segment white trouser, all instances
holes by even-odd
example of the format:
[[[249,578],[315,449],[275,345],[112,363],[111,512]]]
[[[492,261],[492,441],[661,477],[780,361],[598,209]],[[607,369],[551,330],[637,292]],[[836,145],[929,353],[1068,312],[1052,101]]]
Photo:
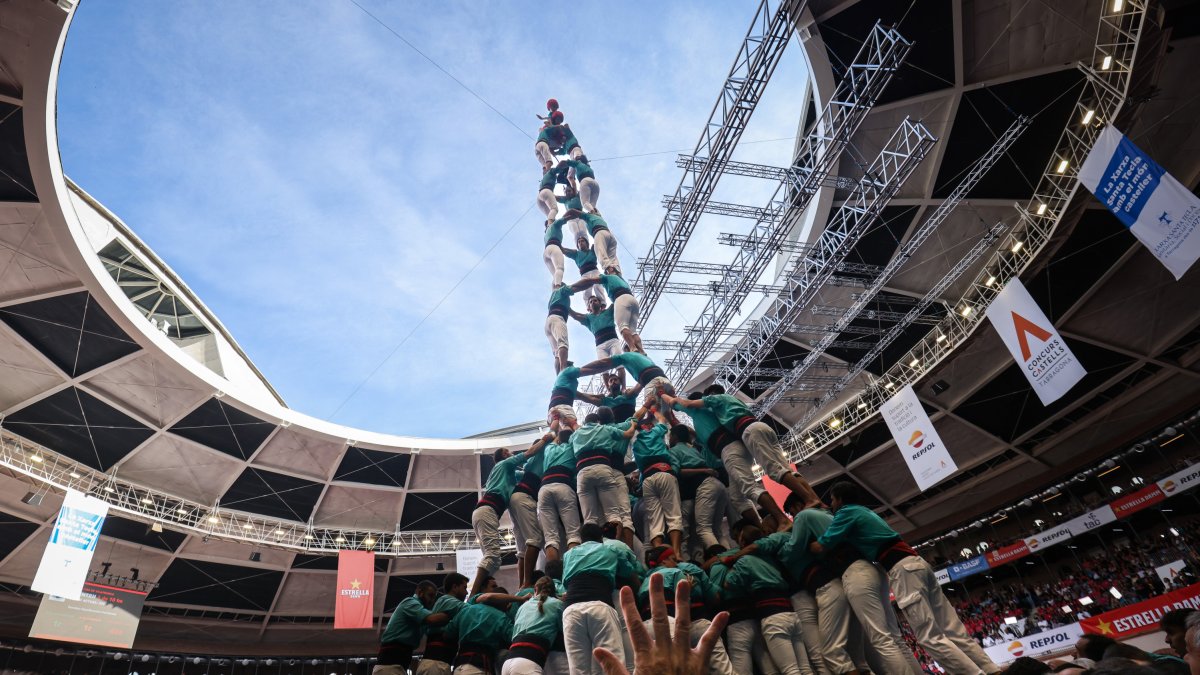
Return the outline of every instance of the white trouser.
[[[590,286],[583,291],[584,306],[587,307],[587,303],[593,296],[604,301],[604,291],[599,283]],[[598,278],[601,272],[597,269],[594,269],[581,274],[581,279],[589,279]]]
[[[592,654],[595,648],[602,647],[611,651],[619,660],[626,661],[626,654],[617,609],[602,601],[589,601],[567,605],[562,615],[564,639],[569,665],[569,675],[603,675],[603,670]]]
[[[724,447],[721,457],[729,476],[731,496],[731,500],[738,501],[749,501],[757,507],[759,498],[765,491],[761,484],[755,478],[752,466],[754,462],[742,441],[734,441]]]
[[[452,670],[453,675],[494,675],[494,673],[486,672],[479,668],[473,665],[464,664],[456,667]]]
[[[593,236],[593,245],[596,251],[598,262],[601,270],[607,273],[610,267],[616,269],[619,273],[621,269],[618,256],[618,244],[617,240],[610,230],[606,228],[605,229],[597,230]]]
[[[538,519],[544,536],[546,548],[553,547],[561,553],[564,549],[563,544],[569,546],[580,543],[580,513],[575,491],[568,485],[561,483],[547,483],[540,486],[537,505]]]
[[[619,338],[611,338],[604,342],[596,345],[596,349],[597,359],[604,359],[622,353]]]
[[[819,620],[817,603],[813,595],[803,589],[792,595],[791,602],[801,629],[805,648],[811,668],[816,675],[829,675],[829,671],[826,667],[818,621]]]
[[[617,478],[620,474],[606,464],[594,464],[581,469],[577,475],[577,493],[583,522],[602,524],[618,522],[632,529],[628,492],[623,477]]]
[[[565,271],[565,265],[564,256],[560,247],[554,244],[545,246],[543,254],[543,260],[546,267],[552,276],[552,287],[556,287],[563,283],[563,279]]]
[[[697,487],[694,504],[695,532],[704,549],[721,543],[717,535],[718,525],[723,517],[728,506],[728,494],[724,485],[717,478],[709,476]]]
[[[813,675],[805,648],[799,619],[794,612],[781,612],[762,619],[760,623],[763,638],[766,648],[782,675]]]
[[[785,460],[785,456],[778,437],[774,430],[767,423],[757,421],[747,426],[741,437],[742,443],[748,452],[762,469],[764,474],[774,480],[779,480],[782,476],[792,473],[792,469]]]
[[[613,302],[614,312],[614,322],[618,331],[621,332],[628,330],[636,333],[637,329],[637,324],[640,313],[640,307],[636,298],[632,293],[621,295]]]
[[[734,671],[741,675],[752,675],[756,663],[759,671],[765,675],[775,675],[780,672],[764,646],[761,637],[758,620],[748,619],[727,625],[725,636],[727,653]]]
[[[401,665],[375,665],[371,671],[372,675],[407,675],[408,671]]]
[[[501,675],[543,675],[543,668],[533,661],[525,658],[519,657],[514,658],[510,657],[504,661],[501,670]]]
[[[569,405],[562,404],[553,406],[548,410],[547,419],[547,425],[551,425],[555,420],[564,420],[577,421],[577,417],[574,408]],[[565,321],[563,325],[565,328]]]
[[[711,654],[709,665],[709,675],[735,675],[735,671],[729,657],[722,639],[718,637]],[[689,628],[690,645],[694,647],[698,645],[702,636],[711,624],[709,619],[694,619]],[[648,633],[653,636],[655,631],[652,620],[645,620],[644,624]],[[674,635],[675,627],[675,617],[667,616],[672,635]]]
[[[642,484],[642,501],[645,511],[645,535],[651,541],[658,536],[664,536],[671,531],[683,532],[683,526],[678,481],[675,476],[667,472],[660,472],[647,477]]]
[[[600,190],[597,181],[593,178],[590,177],[581,179],[578,183],[578,190],[582,206],[584,211],[590,213],[595,211]]]
[[[849,651],[848,647],[853,636],[856,642],[862,642],[861,630],[851,628],[853,619],[840,579],[834,579],[817,589],[815,596],[821,640],[822,655],[829,671],[835,675],[840,675],[856,669],[856,664]]]
[[[587,230],[586,225],[582,219],[578,218],[573,218],[567,221],[566,226],[572,234],[572,239],[576,240],[582,236],[586,236]]]
[[[551,651],[547,656],[546,663],[543,669],[544,675],[569,675],[569,665],[566,653],[562,651]]]
[[[548,314],[545,323],[545,334],[551,347],[553,354],[557,357],[559,349],[568,348],[568,330],[566,322],[561,316],[554,314]]]
[[[893,566],[888,575],[896,601],[912,629],[917,641],[941,666],[954,675],[972,675],[982,672],[990,674],[1000,672],[999,668],[973,638],[968,635],[957,614],[943,594],[930,565],[920,556],[909,556]]]
[[[584,153],[581,147],[577,145],[571,149],[568,154],[569,158],[577,160],[583,157]]]
[[[451,675],[452,670],[450,664],[443,661],[422,658],[418,664],[414,671],[414,675]]]
[[[544,141],[539,141],[535,143],[535,153],[540,165],[544,167],[548,164],[552,165],[555,163],[553,154],[550,150],[548,144]]]
[[[556,219],[559,205],[555,197],[553,190],[544,188],[539,191],[537,198],[537,204],[539,208],[543,213],[548,221],[552,221]]]
[[[890,593],[884,574],[874,565],[864,560],[855,560],[842,575],[843,588],[848,602],[862,627],[867,642],[878,657],[886,673],[922,675],[922,669],[902,638],[889,598]]]
[[[472,515],[472,526],[481,546],[483,554],[478,566],[491,576],[495,575],[501,565],[501,538],[498,531],[499,527],[499,516],[492,507],[484,505],[476,508]]]
[[[509,501],[509,509],[517,551],[520,556],[524,556],[526,546],[532,546],[539,549],[544,546],[543,531],[539,522],[537,499],[523,492],[514,491]]]

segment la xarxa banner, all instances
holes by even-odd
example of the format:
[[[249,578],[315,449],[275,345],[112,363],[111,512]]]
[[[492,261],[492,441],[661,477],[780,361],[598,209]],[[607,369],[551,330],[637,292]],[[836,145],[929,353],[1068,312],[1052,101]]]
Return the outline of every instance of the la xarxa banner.
[[[881,406],[880,411],[885,422],[905,459],[907,465],[921,491],[925,490],[954,473],[957,467],[941,440],[910,384],[901,389],[896,395]]]
[[[1181,608],[1200,609],[1200,582],[1156,597],[1151,599],[1084,619],[1080,622],[1085,633],[1106,635],[1118,640],[1138,634],[1160,630],[1159,622],[1164,614],[1172,610]]]
[[[85,582],[79,601],[44,594],[29,633],[30,638],[55,640],[107,647],[130,648],[134,641],[147,592],[95,583]]]
[[[368,551],[355,551],[341,550],[338,556],[337,592],[335,610],[335,629],[360,629],[373,627],[373,605],[374,563],[375,553]]]
[[[1086,371],[1018,278],[1013,278],[989,305],[986,315],[1017,362],[1043,405],[1048,405],[1061,397],[1086,375]]]
[[[1084,632],[1079,623],[1073,623],[1055,629],[1027,636],[1008,642],[985,648],[985,651],[994,662],[1000,664],[1007,663],[1023,656],[1038,657],[1065,651],[1072,648]]]
[[[109,506],[103,501],[86,495],[76,490],[68,489],[31,587],[34,591],[78,601],[89,571],[90,564]]]
[[[1196,232],[1200,219],[1200,200],[1138,147],[1109,124],[1103,131],[1080,169],[1079,179],[1134,235],[1178,280],[1200,256],[1200,237]]]

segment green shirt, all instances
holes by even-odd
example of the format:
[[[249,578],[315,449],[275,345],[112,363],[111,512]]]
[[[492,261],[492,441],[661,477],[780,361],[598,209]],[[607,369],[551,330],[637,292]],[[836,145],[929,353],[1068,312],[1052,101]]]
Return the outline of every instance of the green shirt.
[[[464,605],[463,601],[452,595],[448,594],[444,594],[438,597],[430,611],[433,613],[447,613],[452,619]],[[425,626],[425,633],[428,635],[439,635],[443,633],[445,629],[445,625],[440,625],[436,626]]]
[[[597,229],[608,229],[606,221],[600,216],[594,213],[590,214],[585,213],[581,217],[584,222],[589,234],[594,237]]]
[[[719,602],[740,599],[746,595],[737,588],[726,588],[725,583],[730,572],[729,567],[721,562],[717,562],[710,567],[707,573],[710,592],[710,600],[716,607]],[[732,549],[722,553],[721,557],[737,553],[739,549]]]
[[[500,497],[503,503],[507,503],[512,494],[516,481],[516,470],[525,464],[526,458],[524,452],[513,455],[494,465],[485,484],[484,491]]]
[[[553,241],[561,243],[563,238],[563,226],[568,221],[564,218],[559,218],[546,227],[544,235],[544,244],[548,246]]]
[[[879,516],[871,510],[861,505],[849,504],[841,507],[833,516],[825,531],[816,539],[824,548],[831,548],[841,543],[848,543],[854,546],[871,560],[877,560],[881,551],[887,548],[900,539],[900,535]]]
[[[652,465],[659,463],[665,463],[671,465],[673,471],[678,471],[678,466],[674,461],[671,453],[664,439],[668,431],[667,425],[658,423],[647,430],[640,430],[635,437],[632,446],[633,456],[640,472],[644,472]]]
[[[651,576],[660,576],[663,580],[664,595],[674,600],[674,591],[679,582],[689,577],[688,573],[681,568],[657,567],[651,569],[643,580],[637,595],[639,607],[648,607],[649,603]],[[690,596],[692,602],[703,602],[705,589],[693,584]]]
[[[732,431],[735,429],[735,422],[744,417],[753,415],[748,406],[740,400],[729,394],[703,396],[704,407],[713,413],[720,425]]]
[[[533,635],[543,639],[551,644],[555,643],[559,634],[562,630],[562,615],[564,607],[562,601],[553,597],[547,597],[539,610],[539,602],[535,597],[521,605],[516,614],[513,629],[513,637],[524,635]]]
[[[726,588],[738,589],[741,594],[753,596],[765,592],[769,593],[786,592],[788,588],[788,584],[777,567],[763,558],[751,555],[739,557],[725,579]]]
[[[528,458],[523,468],[525,474],[538,477],[539,478],[544,475],[545,455],[548,444],[544,446],[532,456]]]
[[[589,165],[581,161],[572,159],[568,159],[564,164],[575,170],[576,178],[580,180],[587,178],[594,178],[595,174],[593,168]]]
[[[448,637],[456,639],[462,645],[470,645],[494,650],[509,646],[511,639],[512,622],[504,611],[487,604],[472,602],[464,606],[447,626],[445,633]]]
[[[595,423],[585,424],[574,431],[571,437],[571,442],[576,458],[580,459],[593,453],[601,453],[609,455],[619,454],[623,456],[628,443],[622,432],[630,427],[631,421],[620,424],[601,424]]]
[[[544,174],[539,185],[539,189],[548,189],[553,190],[558,182],[560,182],[565,173],[566,165],[556,165]]]
[[[569,198],[565,197],[556,197],[556,201],[557,201],[569,210],[573,209],[578,210],[582,210],[582,206],[580,197],[577,193],[575,196]]]
[[[607,328],[615,332],[614,311],[614,307],[611,305],[598,314],[587,313],[578,321],[587,328],[593,335],[597,335],[603,330]]]
[[[574,292],[570,285],[564,284],[551,292],[548,304],[548,310],[553,314],[556,307],[561,308],[562,314],[567,314],[571,310],[570,299]],[[578,374],[574,378],[578,381]],[[578,367],[574,370],[578,371]]]
[[[672,464],[679,469],[701,469],[710,468],[707,463],[693,447],[685,443],[679,443],[669,448]],[[635,444],[635,459],[637,453]]]
[[[543,462],[543,476],[558,468],[558,474],[564,472],[574,475],[576,464],[576,460],[572,443],[568,442],[560,444],[555,443],[547,445],[543,452],[545,456]]]
[[[600,274],[600,283],[604,288],[611,301],[617,292],[623,289],[626,291],[633,292],[628,283],[620,275]]]
[[[610,357],[615,366],[622,367],[626,369],[635,379],[638,379],[642,371],[656,365],[646,356],[638,352],[623,352]]]
[[[676,411],[684,412],[691,418],[698,442],[702,445],[707,446],[710,437],[721,425],[712,411],[706,408],[693,409],[684,407],[677,402],[673,407]]]
[[[565,124],[558,124],[544,127],[540,132],[535,142],[546,142],[552,151],[562,154],[566,154],[569,150],[578,145],[577,140],[570,128]]]
[[[589,248],[586,250],[581,250],[573,249],[569,250],[564,250],[564,255],[571,258],[581,271],[586,267],[596,268],[598,261],[597,255],[594,249]]]
[[[809,549],[811,543],[815,541],[826,532],[833,519],[833,514],[823,509],[812,508],[803,510],[794,517],[789,540],[791,547],[791,556],[785,561],[789,569],[800,571],[806,569],[817,560],[818,556],[811,553]]]
[[[564,564],[563,581],[567,585],[576,574],[587,573],[602,575],[615,587],[618,579],[624,580],[635,576],[640,566],[632,551],[622,543],[606,539],[604,542],[585,542],[567,551],[563,558]]]
[[[797,552],[791,540],[791,534],[787,532],[777,532],[759,539],[755,543],[757,547],[757,555],[766,558],[771,562],[781,568],[789,571],[793,578],[799,578],[801,571],[811,564],[811,560],[803,564],[795,560]]]
[[[578,385],[578,381],[580,376],[580,368],[575,366],[569,366],[560,371],[556,377],[554,383],[553,388],[566,388],[575,391]]]
[[[413,595],[403,600],[392,614],[381,638],[381,644],[400,644],[412,647],[417,646],[420,640],[424,621],[433,612],[425,607],[417,596]]]

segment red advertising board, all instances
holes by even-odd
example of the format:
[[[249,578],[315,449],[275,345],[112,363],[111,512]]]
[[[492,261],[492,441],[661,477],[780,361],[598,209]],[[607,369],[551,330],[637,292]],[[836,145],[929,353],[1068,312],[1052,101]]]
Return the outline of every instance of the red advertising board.
[[[339,552],[335,610],[335,629],[360,629],[373,627],[373,615],[374,553],[369,551],[348,551],[344,550]]]
[[[986,557],[990,567],[994,567],[1014,561],[1030,554],[1030,550],[1026,541],[1019,541],[1021,542],[987,552]]]
[[[1117,518],[1122,518],[1167,499],[1165,495],[1157,484],[1152,484],[1142,489],[1112,502],[1110,506]]]
[[[1160,630],[1159,622],[1164,614],[1172,610],[1181,608],[1200,609],[1200,582],[1156,597],[1148,600],[1120,608],[1081,620],[1080,623],[1085,633],[1106,635],[1118,640],[1143,633]]]

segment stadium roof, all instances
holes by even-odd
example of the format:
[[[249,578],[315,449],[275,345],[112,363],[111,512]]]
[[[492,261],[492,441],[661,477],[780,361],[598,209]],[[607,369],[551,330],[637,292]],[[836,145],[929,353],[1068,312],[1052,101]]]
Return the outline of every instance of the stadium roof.
[[[339,544],[323,539],[306,552],[304,532],[345,533],[356,544],[390,552],[391,539],[369,533],[432,532],[398,540],[405,556],[379,558],[377,607],[392,606],[438,563],[451,563],[496,446],[526,446],[535,434],[527,423],[471,439],[411,439],[343,427],[289,410],[214,315],[133,232],[61,173],[53,112],[58,58],[70,13],[47,1],[0,2],[0,395],[5,471],[0,480],[0,580],[13,590],[0,631],[24,630],[35,604],[24,591],[34,573],[62,496],[53,490],[37,505],[21,502],[34,474],[87,489],[115,488],[121,510],[108,520],[97,555],[118,569],[139,568],[141,578],[158,584],[140,634],[146,648],[293,652],[362,651],[375,634],[330,637],[332,557]],[[1088,195],[1079,195],[1023,279],[1090,373],[1061,401],[1043,408],[992,331],[980,330],[915,384],[961,472],[920,494],[877,416],[811,458],[804,472],[819,486],[846,476],[868,488],[886,518],[915,542],[995,509],[995,503],[1067,474],[1200,402],[1200,290],[1195,271],[1178,282]],[[1013,201],[1028,199],[1058,136],[1071,121],[1075,93],[1095,44],[1098,3],[937,0],[910,2],[809,2],[800,21],[810,36],[802,42],[819,82],[829,83],[877,18],[915,42],[911,54],[852,140],[863,153],[875,153],[905,116],[921,120],[940,141],[852,253],[851,261],[882,266],[1017,113],[1034,116],[1031,128],[889,284],[871,319],[854,322],[860,330],[885,330],[887,312],[903,312],[936,283],[983,227],[1013,217]],[[1200,59],[1195,17],[1182,9],[1151,13],[1121,127],[1188,187],[1200,180],[1199,102],[1192,94],[1191,69]],[[787,368],[813,346],[813,335],[794,333],[779,341],[764,368]],[[769,417],[784,431],[810,412],[804,394],[771,409]],[[879,374],[930,328],[913,326],[869,373]],[[836,371],[862,353],[838,346],[821,359]],[[862,170],[847,153],[838,174],[855,178]],[[848,303],[844,288],[831,290],[825,304]],[[832,189],[820,208],[836,207],[840,195]],[[154,519],[167,522],[162,534],[146,531]]]

